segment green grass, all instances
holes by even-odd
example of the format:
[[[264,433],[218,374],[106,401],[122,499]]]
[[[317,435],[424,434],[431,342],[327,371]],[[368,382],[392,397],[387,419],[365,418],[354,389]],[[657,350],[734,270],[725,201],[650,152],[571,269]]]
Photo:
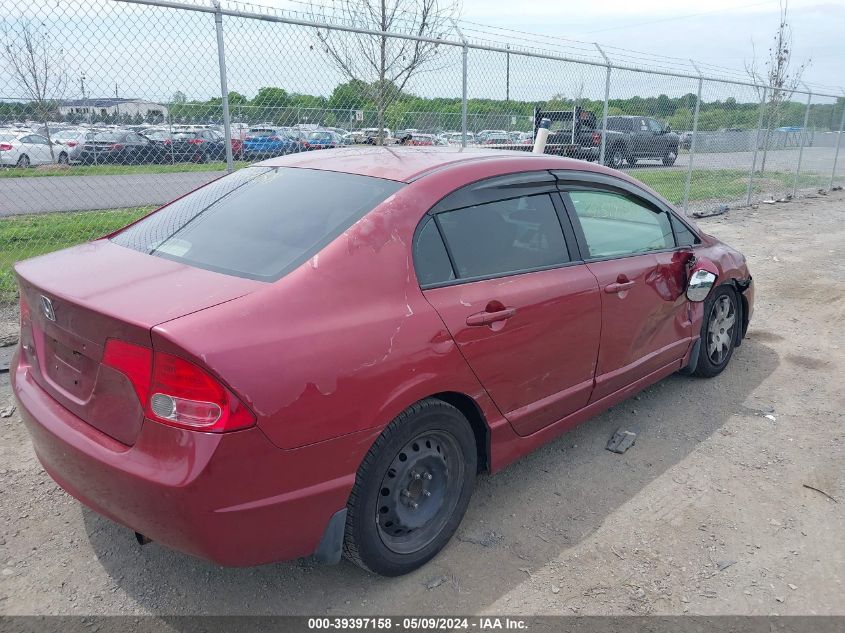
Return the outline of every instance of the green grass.
[[[70,213],[58,213],[9,217],[0,219],[0,303],[14,303],[18,295],[11,266],[17,261],[95,239],[111,232],[133,221],[153,209],[153,206],[127,209],[90,211]]]
[[[185,162],[186,163],[168,164],[114,165],[76,165],[64,166],[54,165],[23,169],[19,168],[0,168],[0,178],[48,177],[53,176],[96,176],[107,175],[176,173],[191,172],[226,171],[226,162],[193,163]],[[234,165],[235,169],[239,169],[251,163],[236,161]]]
[[[720,170],[700,169],[693,169],[690,180],[689,201],[721,200],[725,201],[743,199],[747,192],[748,182],[748,171],[727,169]],[[629,170],[628,174],[653,188],[673,204],[681,204],[683,200],[686,172],[656,168],[652,169]],[[794,172],[768,172],[755,174],[753,185],[753,194],[772,193],[778,195],[792,189],[794,181]],[[802,173],[799,178],[799,188],[822,187],[827,185],[827,178],[819,174]]]

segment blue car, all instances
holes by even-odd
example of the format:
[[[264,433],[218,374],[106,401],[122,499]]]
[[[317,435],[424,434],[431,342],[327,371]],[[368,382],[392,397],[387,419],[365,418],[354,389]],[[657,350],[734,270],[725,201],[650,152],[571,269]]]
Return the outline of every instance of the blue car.
[[[318,130],[310,133],[304,143],[306,149],[310,150],[336,148],[341,147],[345,144],[342,138],[336,132],[325,130]]]
[[[291,137],[287,131],[277,128],[259,127],[261,128],[250,128],[243,143],[243,156],[248,159],[263,159],[300,151],[300,143]]]

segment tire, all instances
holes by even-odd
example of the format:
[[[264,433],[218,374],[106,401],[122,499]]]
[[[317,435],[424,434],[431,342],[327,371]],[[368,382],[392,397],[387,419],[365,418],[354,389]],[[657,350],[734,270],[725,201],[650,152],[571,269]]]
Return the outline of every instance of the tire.
[[[460,524],[471,496],[476,474],[477,452],[473,430],[458,409],[438,399],[426,399],[410,407],[393,420],[374,443],[359,468],[349,500],[344,542],[344,554],[349,560],[365,570],[386,576],[399,576],[415,570],[433,558],[448,542]]]
[[[605,159],[605,164],[610,167],[614,169],[621,169],[624,159],[623,153],[620,147],[616,146],[611,148],[609,155]]]
[[[68,165],[69,161],[67,153],[63,152],[61,152],[58,157],[57,163],[60,165]]]
[[[704,304],[704,315],[701,333],[701,346],[698,361],[694,375],[709,378],[719,375],[726,367],[731,359],[735,344],[737,333],[737,327],[741,327],[739,320],[738,297],[733,288],[727,285],[721,285],[716,288]],[[727,307],[727,313],[721,312]]]
[[[636,165],[638,159],[632,156],[628,156],[626,159],[627,164],[632,167]]]
[[[16,165],[21,168],[26,168],[30,167],[31,163],[29,158],[26,154],[22,154],[19,158]]]
[[[677,151],[670,149],[662,156],[662,162],[664,166],[671,166],[675,163],[677,156]]]

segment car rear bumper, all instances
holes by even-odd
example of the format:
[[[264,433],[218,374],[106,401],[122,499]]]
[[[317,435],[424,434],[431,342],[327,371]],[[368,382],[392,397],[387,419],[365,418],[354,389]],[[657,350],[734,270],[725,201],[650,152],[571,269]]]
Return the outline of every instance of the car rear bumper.
[[[26,366],[18,366],[13,359],[12,384],[22,417],[29,430],[37,456],[49,475],[66,491],[93,510],[168,547],[227,566],[248,566],[313,555],[333,514],[346,506],[358,463],[375,438],[372,431],[357,433],[294,450],[282,450],[273,445],[258,427],[226,434],[204,433],[182,430],[146,420],[133,446],[127,446],[98,431],[62,407],[33,381]]]

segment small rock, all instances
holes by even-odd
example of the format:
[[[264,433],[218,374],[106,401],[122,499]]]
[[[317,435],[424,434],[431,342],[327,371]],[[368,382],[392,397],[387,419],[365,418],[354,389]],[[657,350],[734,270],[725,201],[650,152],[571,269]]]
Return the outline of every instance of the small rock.
[[[0,410],[0,418],[6,418],[10,417],[16,411],[16,405],[12,404]]]
[[[439,576],[431,579],[427,581],[425,585],[428,590],[431,590],[436,588],[448,581],[448,578],[445,576]]]
[[[784,598],[782,597],[777,597],[776,595],[775,599],[777,602],[782,603],[784,602]]]
[[[560,591],[560,587],[556,585],[553,585],[551,588],[552,593],[554,594],[558,594]]]
[[[788,586],[791,590],[797,590],[798,587],[795,585],[791,583],[789,583]]]

